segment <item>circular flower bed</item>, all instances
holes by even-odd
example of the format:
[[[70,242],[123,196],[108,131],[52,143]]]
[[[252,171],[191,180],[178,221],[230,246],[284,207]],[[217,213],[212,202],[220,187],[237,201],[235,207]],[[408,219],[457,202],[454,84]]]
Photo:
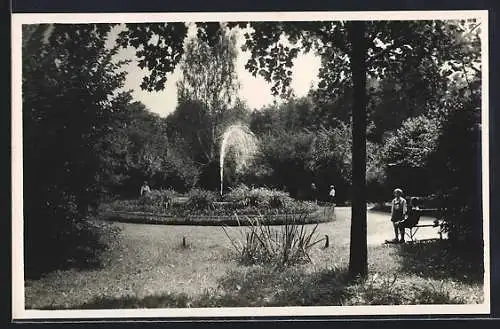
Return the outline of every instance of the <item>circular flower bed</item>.
[[[217,195],[213,192],[204,190],[193,189],[185,196],[181,196],[170,190],[154,191],[138,199],[128,200],[117,200],[100,206],[100,215],[101,219],[130,222],[158,224],[211,225],[244,225],[257,217],[263,218],[266,224],[281,224],[286,221],[288,215],[301,214],[305,224],[329,221],[333,219],[333,209],[321,207],[312,202],[294,200],[285,192],[263,188],[250,189],[244,185],[234,189],[224,196],[223,201],[218,201]]]

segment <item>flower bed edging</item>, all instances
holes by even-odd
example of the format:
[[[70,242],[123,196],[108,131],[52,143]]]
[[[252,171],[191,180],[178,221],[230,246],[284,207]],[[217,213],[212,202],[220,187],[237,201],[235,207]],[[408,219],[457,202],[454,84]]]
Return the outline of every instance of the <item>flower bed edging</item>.
[[[101,212],[99,216],[103,220],[122,222],[148,224],[179,225],[187,225],[210,226],[225,225],[230,226],[247,225],[251,224],[249,218],[258,218],[259,214],[251,215],[242,215],[238,217],[239,223],[234,216],[223,215],[219,216],[212,216],[192,215],[185,217],[179,217],[153,213],[139,212],[111,211]],[[323,210],[318,210],[308,215],[305,219],[304,224],[312,224],[332,221],[335,217],[334,214],[326,214]],[[282,225],[287,218],[302,216],[304,214],[277,214],[272,216],[273,221],[264,224],[273,225]]]

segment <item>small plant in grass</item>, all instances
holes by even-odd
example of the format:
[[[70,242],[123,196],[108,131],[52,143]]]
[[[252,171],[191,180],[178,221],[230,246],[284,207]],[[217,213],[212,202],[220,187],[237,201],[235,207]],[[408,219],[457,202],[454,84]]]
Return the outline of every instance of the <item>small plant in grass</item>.
[[[431,282],[430,281],[428,286],[425,286],[419,289],[419,291],[416,295],[416,299],[418,302],[418,304],[461,304],[466,302],[459,298],[450,296],[450,292],[444,284],[444,281],[440,281],[440,285],[436,285]]]
[[[449,289],[444,285],[444,281],[437,285],[430,282],[424,285],[411,283],[404,279],[398,279],[396,274],[390,277],[375,274],[364,280],[360,280],[347,288],[350,296],[345,304],[354,305],[405,305],[410,304],[414,305],[421,304],[463,304],[467,302],[463,298],[451,297]]]
[[[404,304],[401,300],[400,291],[397,287],[396,283],[397,279],[397,275],[395,274],[391,277],[381,277],[377,272],[364,280],[361,279],[353,285],[349,287],[351,297],[350,298],[348,304],[359,305],[393,305]]]
[[[397,274],[395,274],[391,277],[384,277],[379,279],[377,274],[366,281],[364,287],[364,297],[368,304],[376,305],[393,304],[398,304],[398,292],[395,284],[397,280]]]
[[[284,224],[278,227],[266,225],[271,220],[268,215],[267,218],[261,215],[254,218],[246,218],[250,225],[246,227],[241,227],[238,215],[234,214],[239,225],[240,239],[234,238],[229,234],[227,227],[222,227],[226,235],[230,241],[241,262],[245,264],[272,264],[278,267],[287,266],[311,261],[309,256],[309,252],[313,246],[325,239],[317,239],[316,231],[318,226],[318,223],[309,231],[305,225],[307,214],[293,215],[285,215]]]

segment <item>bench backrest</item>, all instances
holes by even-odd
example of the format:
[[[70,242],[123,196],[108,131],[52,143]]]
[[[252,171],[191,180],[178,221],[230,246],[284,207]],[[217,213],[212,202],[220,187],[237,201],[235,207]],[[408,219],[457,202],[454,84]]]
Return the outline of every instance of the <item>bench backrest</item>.
[[[408,217],[405,221],[405,226],[409,228],[418,225],[419,219],[420,221],[421,214],[419,210],[410,210],[408,213]]]

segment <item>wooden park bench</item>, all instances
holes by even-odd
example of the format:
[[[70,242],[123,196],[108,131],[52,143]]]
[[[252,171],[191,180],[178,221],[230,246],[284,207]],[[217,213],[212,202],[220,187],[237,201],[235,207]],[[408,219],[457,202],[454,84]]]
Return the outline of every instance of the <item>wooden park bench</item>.
[[[443,239],[444,227],[444,223],[443,219],[436,218],[431,224],[419,224],[423,212],[435,211],[439,211],[439,209],[420,209],[416,211],[416,215],[407,217],[404,221],[400,222],[404,226],[405,230],[405,234],[412,242],[416,241],[415,236],[420,228],[425,227],[430,227],[439,228],[438,233],[439,239]]]

